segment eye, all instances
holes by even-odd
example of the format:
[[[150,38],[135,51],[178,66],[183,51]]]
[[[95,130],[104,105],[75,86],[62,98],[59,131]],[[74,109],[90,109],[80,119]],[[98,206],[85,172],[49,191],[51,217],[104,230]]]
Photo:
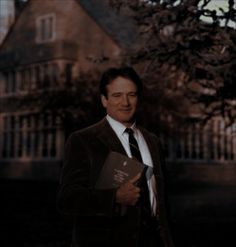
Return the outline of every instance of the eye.
[[[135,97],[137,96],[137,93],[135,92],[130,92],[128,95],[128,96]]]
[[[121,93],[114,93],[113,92],[112,97],[121,97]]]

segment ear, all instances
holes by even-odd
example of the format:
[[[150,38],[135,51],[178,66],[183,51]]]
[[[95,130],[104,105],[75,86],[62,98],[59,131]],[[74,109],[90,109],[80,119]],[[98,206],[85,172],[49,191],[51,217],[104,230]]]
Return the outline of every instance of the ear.
[[[107,106],[107,100],[105,96],[103,95],[101,95],[101,101],[104,108],[108,107]]]

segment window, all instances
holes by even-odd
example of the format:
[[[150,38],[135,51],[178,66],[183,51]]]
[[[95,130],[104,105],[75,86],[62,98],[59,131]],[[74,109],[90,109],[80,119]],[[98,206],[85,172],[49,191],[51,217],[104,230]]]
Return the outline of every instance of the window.
[[[36,88],[39,89],[43,89],[45,90],[54,88],[59,84],[60,76],[60,71],[58,65],[54,63],[46,63],[39,65],[35,66],[34,71],[34,79],[36,82]]]
[[[55,63],[53,63],[51,68],[52,78],[52,82],[53,86],[57,86],[59,84],[60,76],[60,71],[59,66]]]
[[[29,158],[34,160],[41,159],[53,159],[60,158],[61,150],[57,150],[61,148],[59,144],[62,143],[60,139],[62,137],[59,126],[60,126],[58,117],[52,114],[45,114],[34,113],[30,114],[24,114],[16,115],[10,114],[2,117],[2,123],[3,129],[0,134],[1,136],[1,152],[0,156],[4,159],[12,159]]]
[[[16,92],[17,83],[16,79],[16,75],[15,71],[6,71],[8,72],[4,72],[5,86],[5,88],[4,93],[7,94],[11,94]]]
[[[51,86],[50,83],[49,68],[50,67],[46,64],[44,64],[43,67],[43,88],[46,89],[50,87]]]
[[[166,151],[167,158],[170,162],[171,160],[186,161],[206,161],[210,162],[235,161],[236,159],[236,122],[230,126],[226,126],[224,119],[218,118],[213,119],[207,124],[203,126],[198,123],[192,124],[183,128],[178,129],[178,135],[170,135],[170,133],[162,136],[164,144]]]
[[[31,75],[32,77],[31,72],[31,68],[25,68],[27,69],[23,69],[19,71],[19,90],[22,91],[27,91],[31,88],[30,87],[32,80]]]
[[[11,96],[15,95],[16,96],[19,92],[24,94],[30,92],[35,92],[38,90],[48,90],[55,89],[60,83],[60,69],[57,63],[53,62],[54,63],[45,63],[37,64],[29,66],[17,68],[14,70],[8,70],[1,73],[3,80],[2,91],[2,95],[7,96]],[[72,78],[72,64],[67,64],[65,74],[66,72],[66,82],[71,84]]]
[[[42,79],[41,73],[41,69],[40,65],[37,65],[35,68],[35,72],[34,76],[35,74],[36,88],[40,89],[42,86],[42,81],[41,77]]]
[[[36,23],[36,42],[41,43],[55,40],[55,15],[53,14],[48,14],[50,15],[41,16],[37,18]]]
[[[69,86],[72,82],[72,70],[73,64],[69,63],[67,63],[65,69],[66,83],[67,84],[69,84]]]

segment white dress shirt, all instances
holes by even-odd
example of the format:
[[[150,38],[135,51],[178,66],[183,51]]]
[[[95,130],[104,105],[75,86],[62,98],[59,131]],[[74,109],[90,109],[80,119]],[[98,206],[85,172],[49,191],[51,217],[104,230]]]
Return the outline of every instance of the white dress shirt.
[[[122,144],[128,156],[128,157],[132,158],[132,157],[130,149],[128,133],[125,131],[127,127],[126,126],[107,115],[106,118],[111,127],[114,131]],[[134,132],[134,136],[137,141],[138,145],[141,155],[143,163],[148,166],[152,168],[153,168],[153,164],[150,152],[146,142],[140,130],[137,128],[135,123],[130,127]],[[152,172],[152,169],[148,169],[146,177],[147,177],[147,182],[149,190],[149,196],[153,215],[156,215],[156,183],[155,178]]]

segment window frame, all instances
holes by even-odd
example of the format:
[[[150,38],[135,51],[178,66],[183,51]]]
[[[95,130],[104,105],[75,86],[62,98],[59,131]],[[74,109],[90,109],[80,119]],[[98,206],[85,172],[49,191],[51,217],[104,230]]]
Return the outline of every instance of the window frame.
[[[51,14],[48,14],[37,17],[36,22],[36,43],[45,43],[54,41],[56,38],[56,15],[53,13],[49,13]],[[51,24],[49,23],[51,20]]]
[[[18,113],[4,113],[0,115],[0,124],[1,128],[0,133],[0,161],[9,161],[13,160],[24,161],[30,160],[31,161],[41,161],[45,160],[54,161],[61,160],[62,146],[61,147],[62,139],[61,141],[62,135],[61,123],[58,116],[51,113],[27,112],[22,112]],[[45,123],[45,116],[47,121]],[[45,147],[43,145],[46,143]]]

